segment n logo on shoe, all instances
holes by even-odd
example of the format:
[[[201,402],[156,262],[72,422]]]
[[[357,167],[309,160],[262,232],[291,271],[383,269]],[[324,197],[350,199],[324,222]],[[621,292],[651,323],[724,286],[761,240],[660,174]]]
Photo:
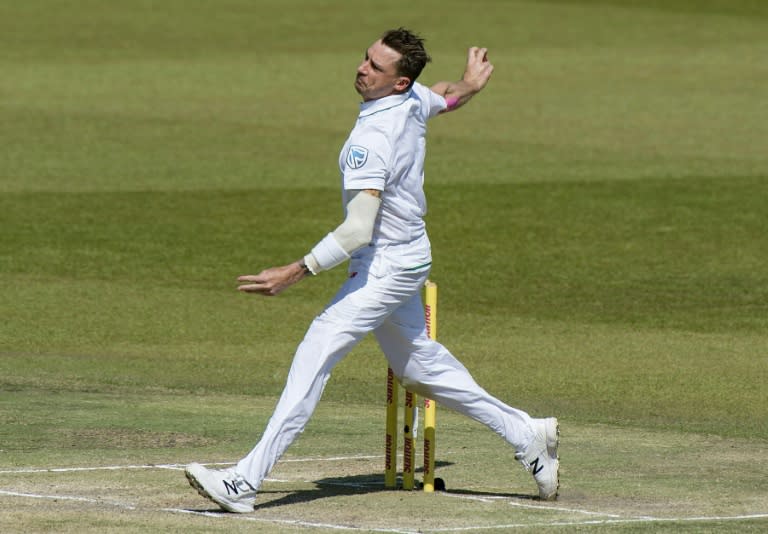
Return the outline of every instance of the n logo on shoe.
[[[257,491],[250,484],[247,480],[243,479],[236,479],[231,481],[223,480],[223,483],[227,491],[227,495],[239,495],[240,491],[247,491],[247,489],[238,488],[238,484],[244,484],[252,491]]]
[[[538,457],[530,464],[531,468],[531,471],[534,476],[538,474],[544,467],[543,465],[539,465],[539,459]]]

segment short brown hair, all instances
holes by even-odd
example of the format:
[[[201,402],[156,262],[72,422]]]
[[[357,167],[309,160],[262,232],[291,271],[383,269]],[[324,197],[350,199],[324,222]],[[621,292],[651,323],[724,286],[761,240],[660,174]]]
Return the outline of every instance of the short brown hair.
[[[424,47],[424,39],[407,29],[400,27],[401,28],[386,31],[381,38],[383,44],[396,51],[402,56],[396,65],[397,75],[409,78],[412,84],[418,77],[427,63],[431,61],[431,57],[427,53]]]

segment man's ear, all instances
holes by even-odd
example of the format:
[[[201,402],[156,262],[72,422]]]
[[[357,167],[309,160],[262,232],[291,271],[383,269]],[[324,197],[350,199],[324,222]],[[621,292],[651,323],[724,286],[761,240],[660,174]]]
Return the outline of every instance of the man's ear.
[[[395,89],[399,92],[403,92],[409,88],[411,84],[411,80],[406,77],[399,77],[395,82]]]

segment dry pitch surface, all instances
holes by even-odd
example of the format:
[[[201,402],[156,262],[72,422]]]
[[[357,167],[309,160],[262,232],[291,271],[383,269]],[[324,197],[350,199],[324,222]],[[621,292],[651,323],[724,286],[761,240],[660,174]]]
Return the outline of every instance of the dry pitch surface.
[[[222,513],[187,486],[180,464],[150,465],[84,465],[61,468],[0,468],[0,532],[73,532],[94,531],[149,532],[157,530],[195,532],[255,530],[270,532],[297,530],[324,532],[344,530],[382,532],[456,532],[525,530],[696,531],[758,531],[768,527],[768,495],[765,490],[764,444],[751,441],[662,432],[650,432],[604,426],[573,426],[563,421],[561,496],[554,504],[532,499],[535,488],[528,475],[514,463],[512,452],[487,431],[450,413],[441,413],[444,430],[438,457],[438,475],[446,479],[448,491],[429,495],[419,492],[385,491],[382,486],[382,454],[372,449],[369,454],[333,456],[329,454],[285,457],[264,485],[256,513],[244,515]]]

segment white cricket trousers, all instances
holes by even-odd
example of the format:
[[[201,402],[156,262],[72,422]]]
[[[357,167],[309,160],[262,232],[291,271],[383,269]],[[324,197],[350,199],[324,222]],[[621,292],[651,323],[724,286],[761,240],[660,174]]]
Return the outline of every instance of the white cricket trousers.
[[[343,358],[370,332],[374,333],[393,371],[404,387],[422,396],[435,400],[439,406],[449,408],[486,425],[519,451],[524,451],[534,435],[529,415],[496,399],[478,385],[464,366],[442,344],[427,338],[421,292],[429,271],[400,271],[377,276],[370,272],[370,263],[354,259],[350,268],[351,275],[326,308],[312,323],[295,354],[283,392],[258,444],[237,465],[236,470],[257,488],[289,446],[304,429],[317,405],[334,366]]]

